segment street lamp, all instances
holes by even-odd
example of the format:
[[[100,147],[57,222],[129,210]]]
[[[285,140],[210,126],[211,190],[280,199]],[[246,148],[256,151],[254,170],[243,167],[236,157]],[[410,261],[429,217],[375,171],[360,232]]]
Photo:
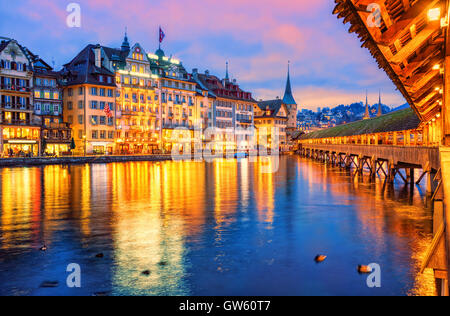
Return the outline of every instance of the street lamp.
[[[87,148],[86,149],[87,145],[87,142],[86,135],[83,135],[84,147],[84,156],[86,156]]]
[[[441,9],[439,8],[433,8],[428,11],[428,20],[431,22],[440,20],[441,16]]]

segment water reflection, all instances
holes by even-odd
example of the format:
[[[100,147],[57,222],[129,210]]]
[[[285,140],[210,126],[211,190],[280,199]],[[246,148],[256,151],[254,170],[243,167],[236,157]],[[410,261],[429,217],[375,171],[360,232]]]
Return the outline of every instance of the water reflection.
[[[385,188],[382,181],[371,182],[363,178],[354,178],[344,171],[296,157],[286,157],[281,159],[278,173],[264,173],[267,162],[251,163],[247,160],[218,160],[211,164],[194,162],[133,163],[75,166],[51,166],[40,168],[0,169],[0,294],[91,294],[102,291],[115,295],[217,295],[340,294],[382,295],[389,294],[434,295],[432,274],[418,275],[419,267],[431,238],[431,214],[417,190],[413,194],[402,186]],[[358,264],[376,262],[383,266],[383,289],[368,289],[363,278],[354,271]],[[64,289],[67,263],[78,262],[85,273],[82,290]],[[319,252],[326,252],[330,258],[324,265],[316,266],[311,260]],[[50,278],[61,283],[58,289],[41,289],[38,284]],[[44,243],[50,247],[45,255],[37,250]],[[335,277],[329,278],[323,269],[332,269]],[[95,253],[105,253],[104,259],[95,259]],[[141,274],[145,269],[151,272],[148,277]]]

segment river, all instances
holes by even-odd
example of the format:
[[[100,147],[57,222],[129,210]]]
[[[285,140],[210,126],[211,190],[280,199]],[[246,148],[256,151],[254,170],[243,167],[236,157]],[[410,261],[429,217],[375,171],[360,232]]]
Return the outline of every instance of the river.
[[[281,157],[278,173],[262,173],[263,162],[217,160],[213,163],[199,162],[139,162],[29,168],[0,168],[0,295],[322,295],[435,295],[433,273],[419,274],[419,268],[432,237],[432,213],[419,189],[412,192],[401,184],[385,188],[381,180],[371,183],[366,178],[353,180],[348,172],[299,157]],[[358,264],[378,263],[381,268],[381,288],[369,288],[366,283],[367,276],[357,273]],[[72,263],[78,264],[81,269],[81,288],[68,288],[66,267]],[[313,260],[317,254],[327,255],[327,260],[319,265]],[[48,251],[39,251],[45,243]],[[56,282],[50,288],[45,282]]]

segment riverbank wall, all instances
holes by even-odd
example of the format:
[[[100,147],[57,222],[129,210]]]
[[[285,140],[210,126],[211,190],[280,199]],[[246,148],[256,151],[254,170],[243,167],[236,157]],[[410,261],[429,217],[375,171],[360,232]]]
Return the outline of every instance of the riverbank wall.
[[[0,168],[11,167],[38,166],[55,165],[89,164],[99,164],[121,162],[131,162],[154,161],[165,161],[172,160],[171,155],[137,155],[135,156],[93,156],[81,157],[75,156],[65,157],[45,157],[23,158],[4,158],[0,159]]]

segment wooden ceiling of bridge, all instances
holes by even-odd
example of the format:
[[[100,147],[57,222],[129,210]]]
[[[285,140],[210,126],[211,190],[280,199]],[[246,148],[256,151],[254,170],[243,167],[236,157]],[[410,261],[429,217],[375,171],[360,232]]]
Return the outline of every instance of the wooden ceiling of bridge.
[[[447,9],[444,0],[335,0],[336,6],[333,13],[344,19],[344,23],[350,23],[349,33],[356,33],[362,42],[362,46],[368,49],[379,65],[388,75],[423,122],[427,122],[436,116],[441,111],[442,95],[436,88],[442,89],[444,80],[443,74],[435,65],[444,67],[445,45],[445,35],[439,21],[430,22],[428,18],[429,9],[440,7],[442,12]],[[381,23],[374,25],[372,12],[369,12],[369,5],[373,3],[378,4],[381,12]]]

